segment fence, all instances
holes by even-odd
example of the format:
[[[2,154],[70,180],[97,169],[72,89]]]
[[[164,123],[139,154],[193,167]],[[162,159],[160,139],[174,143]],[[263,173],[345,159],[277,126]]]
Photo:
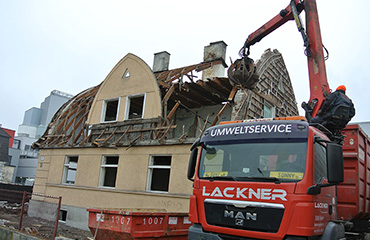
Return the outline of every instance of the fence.
[[[59,217],[62,197],[60,196],[58,197],[50,196],[42,194],[17,191],[4,189],[0,189],[0,200],[2,201],[2,205],[1,205],[3,213],[3,218],[6,214],[10,219],[10,215],[14,215],[19,216],[19,223],[17,227],[19,231],[24,231],[26,230],[23,225],[24,216],[28,209],[28,204],[30,199],[37,198],[42,199],[43,202],[46,199],[51,199],[57,202],[57,207],[56,212],[55,223],[53,231],[53,235],[52,239],[55,239],[58,229]],[[11,226],[16,227],[17,226]]]
[[[0,183],[0,201],[6,201],[12,203],[22,203],[22,199],[23,191],[27,191],[26,192],[31,194],[33,189],[33,187],[32,186],[28,186],[22,185],[12,184]],[[7,190],[9,191],[4,191]]]

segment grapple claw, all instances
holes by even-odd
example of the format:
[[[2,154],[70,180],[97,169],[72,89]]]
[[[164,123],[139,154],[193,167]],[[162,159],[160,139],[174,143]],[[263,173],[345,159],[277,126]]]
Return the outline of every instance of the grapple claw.
[[[237,60],[229,67],[228,71],[228,75],[230,82],[233,86],[236,85],[240,85],[244,87],[245,88],[250,89],[254,88],[259,79],[253,59],[247,57],[243,57],[243,58]]]

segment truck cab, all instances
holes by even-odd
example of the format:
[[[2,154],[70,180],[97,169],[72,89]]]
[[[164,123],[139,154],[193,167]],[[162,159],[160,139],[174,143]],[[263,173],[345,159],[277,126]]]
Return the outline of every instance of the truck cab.
[[[194,223],[189,230],[189,239],[341,239],[337,236],[344,236],[344,230],[337,224],[328,224],[336,219],[336,185],[343,180],[343,159],[341,146],[332,142],[319,130],[311,126],[302,118],[285,118],[250,121],[240,121],[224,123],[207,129],[199,140],[193,145],[191,157],[189,164],[188,178],[194,182],[194,189],[190,201],[189,220]]]

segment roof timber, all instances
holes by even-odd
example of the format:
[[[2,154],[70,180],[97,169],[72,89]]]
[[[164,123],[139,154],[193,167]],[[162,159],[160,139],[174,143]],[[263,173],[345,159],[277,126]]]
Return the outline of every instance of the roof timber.
[[[215,61],[196,64],[159,73],[155,73],[159,85],[162,90],[162,104],[167,107],[162,118],[154,119],[144,119],[128,120],[116,123],[108,123],[92,125],[87,125],[87,117],[95,97],[100,85],[93,87],[82,92],[63,105],[54,116],[45,133],[33,146],[37,148],[89,147],[106,147],[129,146],[143,140],[163,141],[176,126],[173,123],[173,117],[176,110],[180,106],[189,110],[203,106],[217,105],[227,101],[233,88],[227,78],[216,78],[204,81],[198,79],[194,72],[199,72],[209,68],[218,64],[226,65],[223,60],[215,60]],[[198,118],[203,121],[204,127],[215,119],[206,119]],[[181,142],[185,141],[184,136],[181,136]],[[169,124],[166,122],[170,120]]]

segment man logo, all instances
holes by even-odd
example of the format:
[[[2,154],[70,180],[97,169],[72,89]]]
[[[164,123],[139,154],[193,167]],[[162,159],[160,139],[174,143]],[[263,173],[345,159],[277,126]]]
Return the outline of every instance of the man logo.
[[[227,218],[231,218],[240,219],[244,221],[244,220],[248,220],[257,221],[257,213],[252,213],[248,212],[244,213],[239,211],[237,212],[225,210],[224,213],[224,217]]]

